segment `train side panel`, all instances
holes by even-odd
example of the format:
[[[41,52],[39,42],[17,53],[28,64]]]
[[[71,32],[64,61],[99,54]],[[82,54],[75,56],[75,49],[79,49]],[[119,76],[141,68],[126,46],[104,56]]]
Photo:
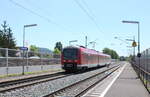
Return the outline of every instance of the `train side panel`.
[[[93,54],[85,52],[87,51],[81,50],[81,51],[81,56],[80,54],[81,58],[81,64],[77,64],[79,65],[83,67],[84,67],[84,66],[88,68],[100,66],[105,65],[107,60],[105,60],[103,56],[98,54],[99,53],[95,54],[97,53]]]
[[[62,68],[68,71],[73,70],[78,70],[85,69],[93,67],[101,66],[103,65],[110,64],[110,56],[109,56],[105,54],[100,53],[94,50],[86,49],[88,48],[74,47],[70,47],[66,48],[62,51],[65,52],[69,52],[67,53],[62,53],[61,58],[61,60]],[[72,55],[76,56],[75,60],[72,56],[74,56]],[[76,52],[76,55],[73,54],[75,53],[74,51],[78,51]],[[74,50],[73,52],[72,50],[73,50]]]

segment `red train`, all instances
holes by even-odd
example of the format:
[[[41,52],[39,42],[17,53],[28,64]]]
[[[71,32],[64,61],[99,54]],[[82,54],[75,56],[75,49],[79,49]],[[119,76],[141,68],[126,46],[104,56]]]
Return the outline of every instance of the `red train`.
[[[110,56],[99,52],[91,49],[86,49],[88,48],[82,47],[69,46],[65,48],[64,48],[61,55],[61,60],[62,68],[67,71],[73,71],[85,69],[89,68],[96,67],[104,65],[106,65],[110,64],[111,60],[111,57]]]

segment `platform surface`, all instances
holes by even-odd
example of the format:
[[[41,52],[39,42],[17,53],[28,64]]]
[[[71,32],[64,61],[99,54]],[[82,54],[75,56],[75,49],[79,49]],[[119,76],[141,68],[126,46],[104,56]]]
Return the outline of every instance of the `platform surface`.
[[[123,62],[122,65],[122,67],[109,77],[104,80],[92,89],[87,92],[83,97],[150,97],[150,95],[140,80],[132,67],[130,63],[126,62]]]

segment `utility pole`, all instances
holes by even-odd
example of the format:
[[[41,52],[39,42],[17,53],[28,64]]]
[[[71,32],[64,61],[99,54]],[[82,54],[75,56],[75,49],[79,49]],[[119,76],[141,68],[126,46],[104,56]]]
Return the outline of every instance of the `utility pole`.
[[[135,61],[135,45],[133,48],[133,61]],[[135,43],[135,37],[134,35],[133,40]]]
[[[87,36],[85,36],[85,46],[87,49]]]
[[[95,46],[96,42],[95,41],[91,42],[93,43],[93,49],[95,49]]]

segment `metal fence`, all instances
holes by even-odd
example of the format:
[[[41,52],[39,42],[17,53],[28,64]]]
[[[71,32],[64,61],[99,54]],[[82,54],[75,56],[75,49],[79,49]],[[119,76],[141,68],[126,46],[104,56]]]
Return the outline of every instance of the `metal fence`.
[[[149,93],[150,93],[150,49],[147,49],[141,53],[141,57],[139,58],[140,57],[135,57],[133,61],[132,60],[132,64],[134,68],[138,75],[138,76],[141,80],[145,86]]]
[[[19,66],[24,68],[25,67],[26,67],[26,71],[22,70],[22,72],[27,72],[30,66],[40,66],[41,68],[41,70],[43,70],[43,66],[46,65],[56,64],[60,64],[60,55],[55,55],[52,53],[53,54],[47,53],[42,53],[27,51],[18,50],[5,48],[0,48],[0,68],[4,68],[4,66],[6,70],[6,74],[9,74],[9,68],[12,67],[17,67],[15,66],[19,67]]]

